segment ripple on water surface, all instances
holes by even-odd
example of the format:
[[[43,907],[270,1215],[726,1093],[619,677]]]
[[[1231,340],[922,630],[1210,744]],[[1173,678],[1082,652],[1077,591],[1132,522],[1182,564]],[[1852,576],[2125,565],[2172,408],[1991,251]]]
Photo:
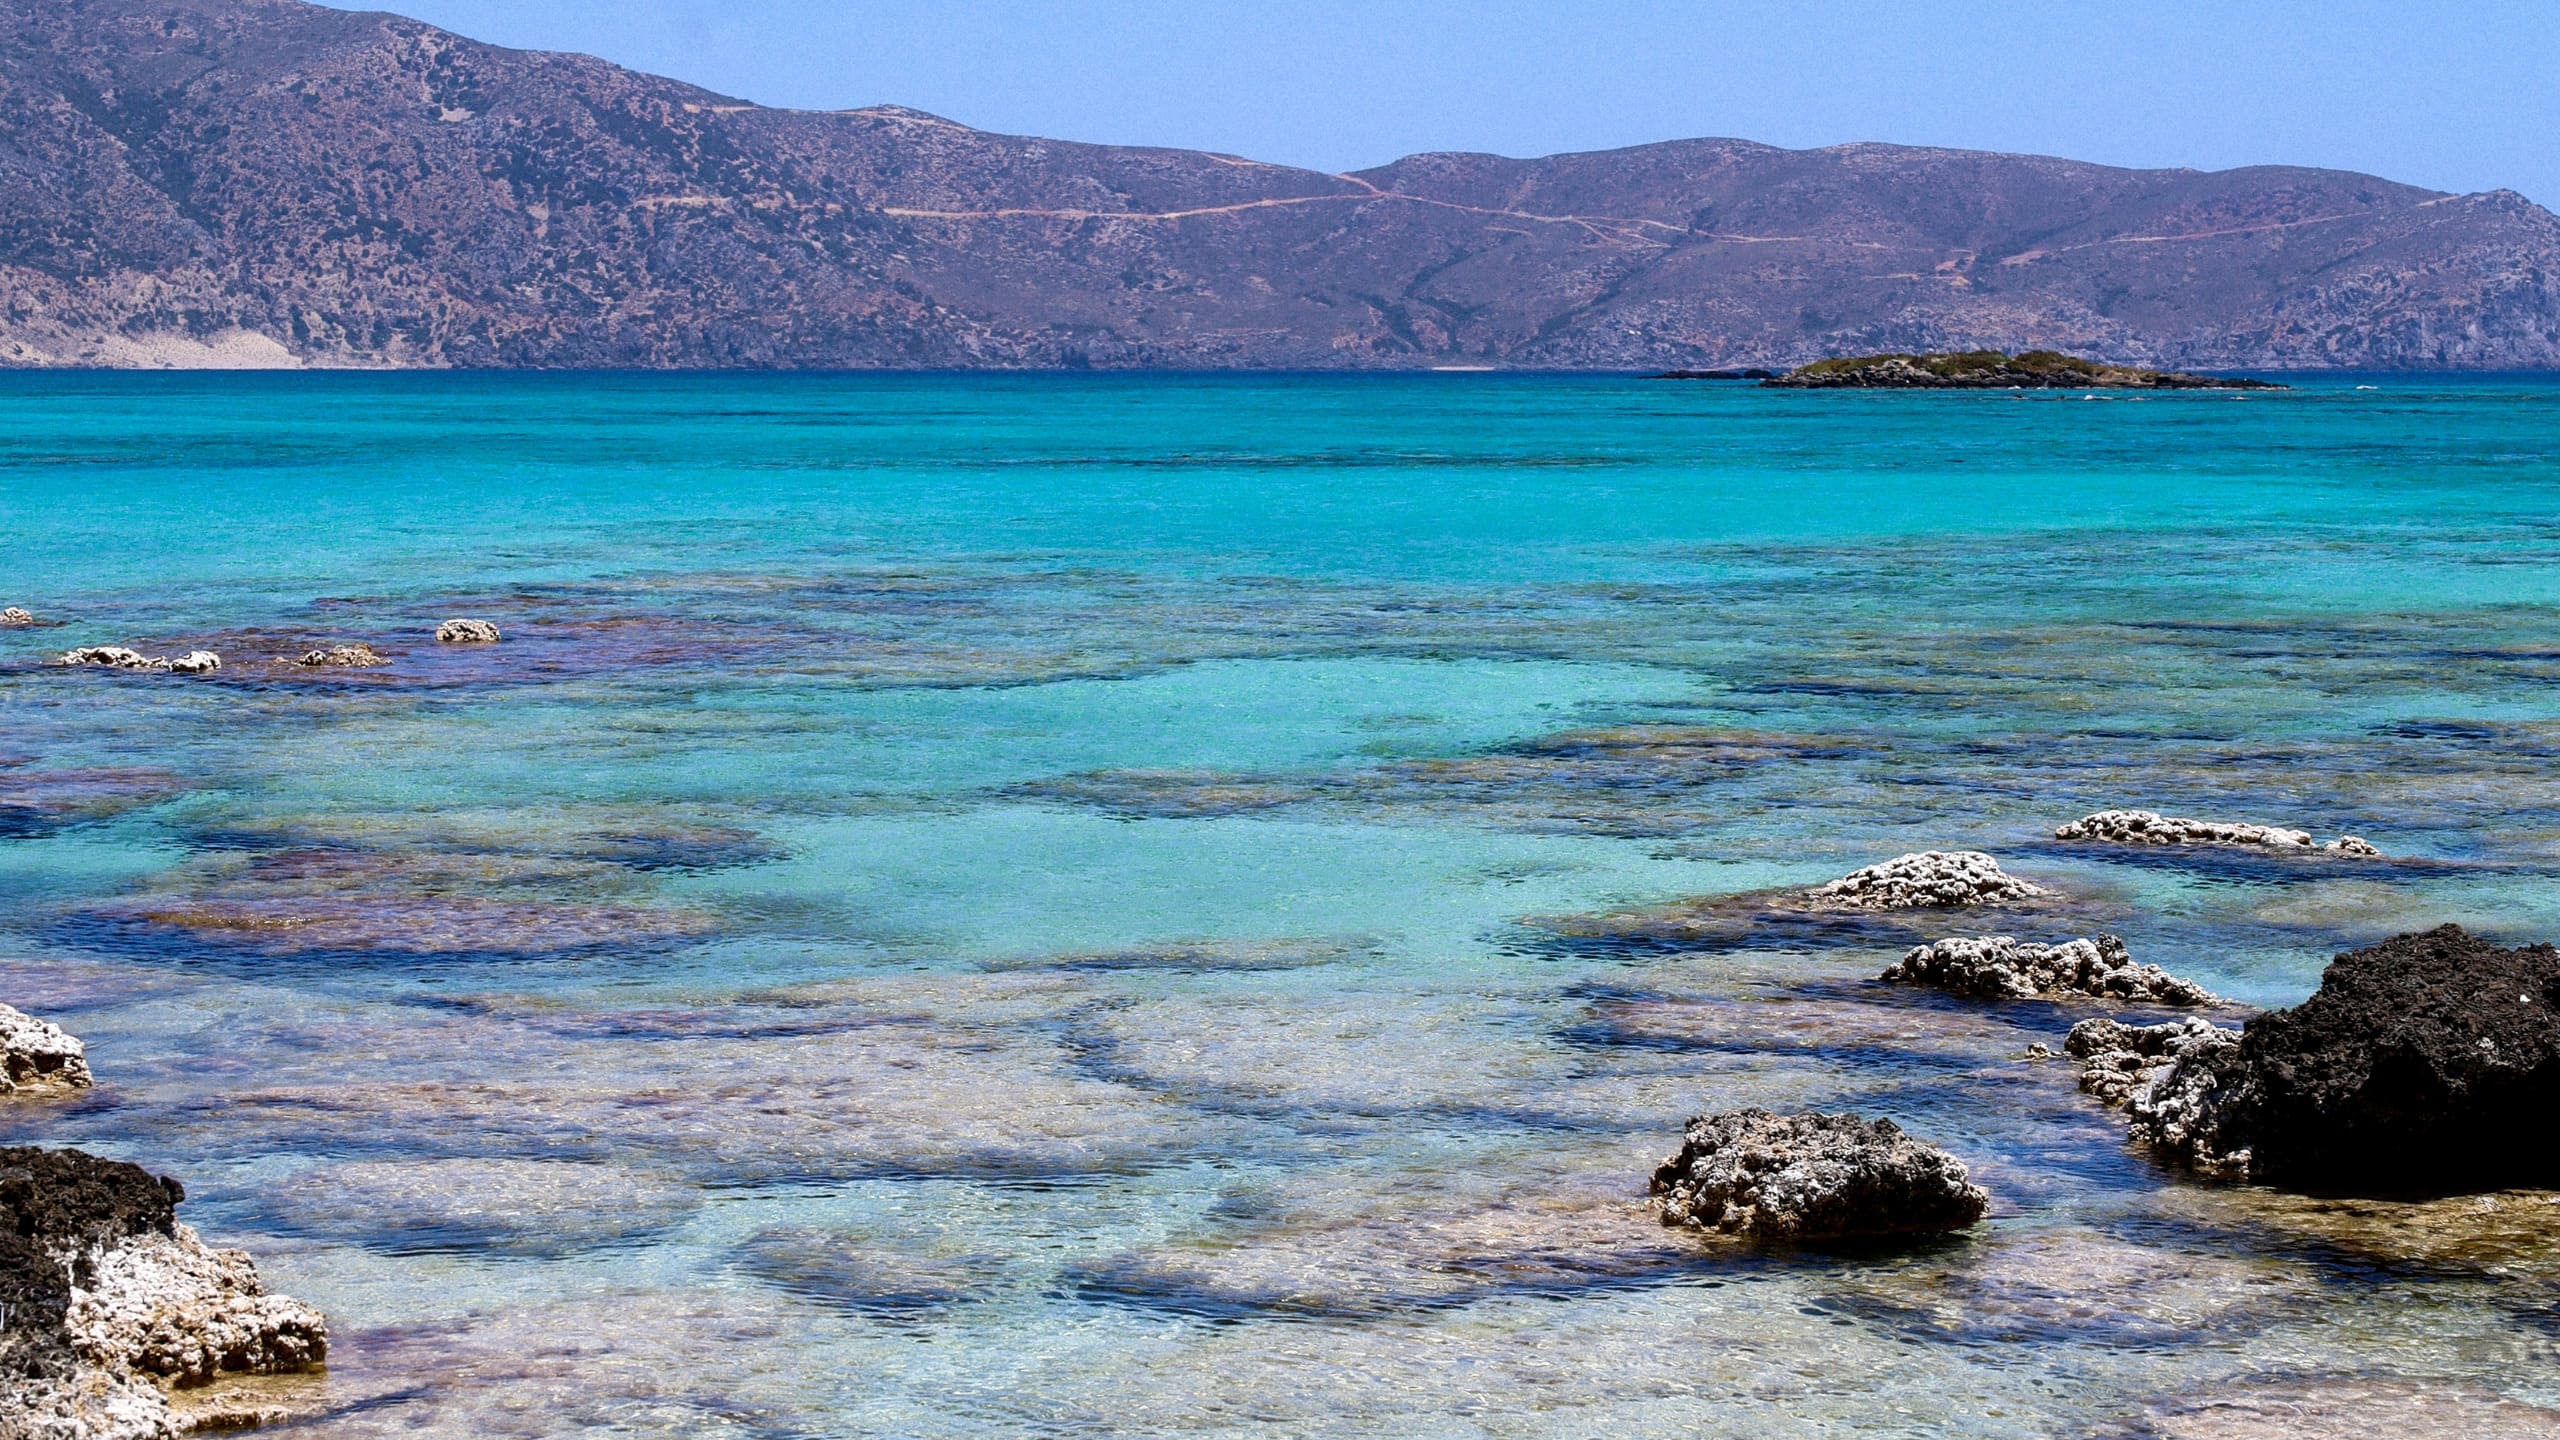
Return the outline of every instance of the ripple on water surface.
[[[2560,602],[2542,481],[2560,477],[2543,389],[2195,404],[1859,406],[1563,378],[1466,388],[1300,381],[575,381],[159,393],[87,376],[3,395],[16,581],[61,628],[0,635],[0,995],[87,1038],[98,1091],[0,1115],[11,1137],[91,1146],[182,1175],[204,1229],[254,1246],[270,1283],[332,1312],[333,1364],[311,1435],[1551,1434],[2164,1436],[2548,1434],[2559,1395],[2551,1196],[2393,1207],[2193,1185],[2154,1167],[2061,1062],[2024,1058],[2092,1007],[1962,1003],[1871,982],[1903,947],[1956,934],[2123,935],[2135,954],[2254,1005],[2290,1004],[2346,945],[2447,918],[2520,940],[2558,934]],[[1916,1245],[1819,1253],[1726,1248],[1654,1222],[1641,1189],[1689,1114],[1750,1104],[1885,1114],[1961,1157],[1997,1203],[1979,1231]],[[1788,902],[1803,887],[1918,848],[1982,848],[2060,895],[2025,910],[1837,914]],[[2365,835],[2388,862],[2062,845],[2055,826],[2111,805]],[[47,668],[72,643],[206,644],[227,662],[203,682]],[[276,657],[369,644],[389,665],[314,671]],[[495,620],[499,645],[434,645],[451,615]]]

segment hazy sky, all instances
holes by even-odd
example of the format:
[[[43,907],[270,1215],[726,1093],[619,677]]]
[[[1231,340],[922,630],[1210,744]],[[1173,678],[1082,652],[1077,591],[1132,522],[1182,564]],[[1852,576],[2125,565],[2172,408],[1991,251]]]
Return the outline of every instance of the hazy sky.
[[[2274,161],[2339,166],[2454,191],[2509,187],[2560,205],[2560,4],[2552,0],[2351,0],[1962,7],[1901,1],[1570,3],[1566,0],[1117,0],[408,0],[393,7],[486,41],[583,51],[769,104],[835,109],[891,101],[985,128],[1070,139],[1204,148],[1332,170],[1371,166],[1413,151],[1459,149],[1532,155],[1710,134],[1807,147],[1858,139],[2043,152],[2120,164],[2222,167]]]

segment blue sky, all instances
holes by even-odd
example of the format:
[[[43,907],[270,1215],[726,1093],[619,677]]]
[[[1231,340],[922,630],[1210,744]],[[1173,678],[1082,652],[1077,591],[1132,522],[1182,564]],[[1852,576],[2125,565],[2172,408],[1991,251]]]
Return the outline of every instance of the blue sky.
[[[1332,170],[1371,166],[1417,150],[1460,149],[1531,155],[1712,134],[1803,147],[1863,139],[2050,153],[2119,164],[2217,167],[2274,162],[2341,166],[2453,191],[2509,187],[2560,205],[2560,2],[2529,0],[2383,4],[2357,0],[1963,7],[1868,0],[1572,4],[1518,0],[1271,0],[1249,5],[1206,0],[861,0],[395,0],[392,8],[498,44],[581,50],[768,104],[826,108],[901,102],[985,128],[1079,140],[1204,148]]]

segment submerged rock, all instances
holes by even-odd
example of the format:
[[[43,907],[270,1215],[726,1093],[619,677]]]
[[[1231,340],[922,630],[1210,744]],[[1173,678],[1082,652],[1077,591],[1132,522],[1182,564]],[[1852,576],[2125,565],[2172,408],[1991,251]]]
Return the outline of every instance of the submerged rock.
[[[2488,1390],[2449,1382],[2349,1374],[2211,1387],[2204,1394],[2185,1393],[2160,1402],[2133,1433],[2157,1440],[2368,1440],[2376,1435],[2415,1440],[2560,1440],[2560,1413]]]
[[[701,1192],[680,1179],[637,1167],[562,1161],[491,1158],[403,1159],[396,1162],[360,1161],[322,1166],[274,1186],[263,1198],[266,1212],[285,1228],[400,1255],[449,1251],[556,1256],[632,1243],[676,1225],[700,1204]]]
[[[2131,845],[2240,847],[2274,851],[2377,859],[2382,852],[2360,837],[2347,836],[2322,844],[2304,831],[2253,823],[2208,821],[2165,816],[2149,811],[2116,809],[2098,812],[2058,828],[2054,836],[2060,840]]]
[[[159,672],[189,674],[209,673],[221,667],[219,655],[209,651],[196,650],[179,657],[150,657],[126,647],[112,646],[78,647],[61,655],[56,663],[66,667],[92,666],[142,672]]]
[[[457,618],[444,621],[434,634],[438,642],[448,644],[487,644],[500,642],[502,636],[498,627],[489,621],[467,618]]]
[[[2203,1171],[2289,1188],[2351,1194],[2448,1194],[2560,1183],[2560,1151],[2542,1141],[2560,1099],[2560,952],[2547,945],[2504,950],[2451,925],[2341,955],[2329,967],[2317,992],[2300,1006],[2257,1017],[2238,1033],[2207,1027],[2174,1037],[2131,1027],[2074,1029],[2074,1052],[2098,1057],[2151,1046],[2168,1057],[2125,1093],[2135,1133],[2163,1157]]]
[[[977,1298],[1004,1274],[1001,1259],[986,1255],[944,1255],[919,1253],[855,1236],[810,1229],[784,1228],[758,1233],[735,1253],[741,1268],[788,1294],[857,1312],[884,1314],[920,1312],[953,1306]]]
[[[2063,994],[2179,1006],[2210,1006],[2220,1000],[2200,986],[2162,971],[2157,965],[2135,965],[2121,939],[2108,933],[2055,945],[2020,941],[2010,936],[1956,937],[1916,947],[1878,977],[1884,982],[1928,985],[1962,997],[2023,999]]]
[[[342,645],[310,650],[290,662],[306,668],[370,668],[388,665],[389,661],[364,645]]]
[[[16,628],[31,627],[37,623],[37,617],[23,608],[13,606],[0,610],[0,628]]]
[[[69,1150],[0,1148],[0,1435],[69,1440],[159,1440],[179,1430],[166,1393],[232,1375],[285,1373],[314,1369],[326,1358],[326,1322],[306,1305],[266,1293],[245,1254],[211,1249],[174,1217],[182,1189],[137,1167]]]
[[[0,1095],[26,1091],[65,1091],[89,1087],[92,1082],[83,1043],[55,1026],[0,1003]]]
[[[1985,1214],[1989,1196],[1970,1182],[1966,1167],[1947,1153],[1907,1137],[1891,1120],[1866,1121],[1848,1114],[1783,1115],[1752,1108],[1690,1120],[1682,1149],[1656,1170],[1651,1187],[1664,1222],[1761,1240],[1798,1241],[1947,1231],[1971,1226]]]
[[[2046,898],[2054,892],[2008,875],[1991,855],[1969,851],[1931,851],[1906,854],[1863,869],[1805,893],[1817,907],[1862,910],[1921,908],[1956,908]]]

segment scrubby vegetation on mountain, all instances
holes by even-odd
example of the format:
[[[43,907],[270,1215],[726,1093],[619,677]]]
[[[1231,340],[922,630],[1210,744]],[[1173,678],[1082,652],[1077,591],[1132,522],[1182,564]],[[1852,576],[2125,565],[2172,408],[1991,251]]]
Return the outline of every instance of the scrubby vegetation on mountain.
[[[1533,160],[1441,153],[1339,176],[1213,155],[998,136],[893,106],[827,114],[773,110],[580,56],[500,50],[409,20],[277,0],[0,0],[0,363],[526,366],[1029,366],[1416,367],[1438,364],[1665,370],[1779,367],[1846,353],[2064,350],[2177,369],[2560,366],[2560,219],[2509,192],[2453,196],[2342,172],[2268,166],[2220,173],[2119,169],[2044,158],[1862,144],[1796,152],[1735,140],[1696,140]]]

